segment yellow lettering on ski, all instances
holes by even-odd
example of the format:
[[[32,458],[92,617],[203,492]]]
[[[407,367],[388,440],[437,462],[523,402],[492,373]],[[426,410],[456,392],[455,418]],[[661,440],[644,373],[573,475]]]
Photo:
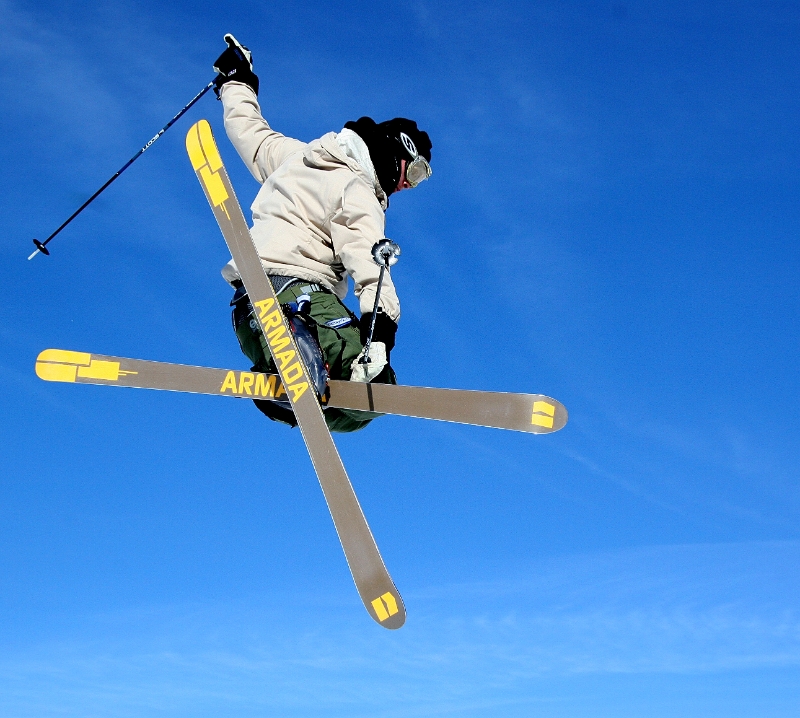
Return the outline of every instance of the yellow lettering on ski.
[[[264,299],[266,300],[259,301],[254,304],[259,311],[259,316],[262,320],[274,303],[274,299]]]
[[[229,370],[220,389],[220,393],[224,393],[226,390],[230,390],[233,394],[237,392],[237,384],[236,379],[235,372]]]
[[[289,389],[292,393],[292,403],[296,402],[305,392],[308,388],[307,382],[301,382],[289,386]]]
[[[258,396],[267,397],[271,398],[275,396],[275,386],[276,380],[275,376],[271,375],[257,374],[255,380],[254,394]]]
[[[284,337],[276,342],[270,345],[271,351],[272,349],[273,354],[280,351],[280,350],[284,349],[291,344],[289,337]]]
[[[284,370],[282,377],[285,384],[292,384],[303,377],[303,371],[299,362],[296,362]]]
[[[296,355],[294,350],[290,350],[278,353],[277,355],[273,354],[280,363],[280,367],[282,374],[288,364],[294,359]]]
[[[273,354],[289,345],[290,345],[290,339],[285,335],[286,333],[285,325],[281,324],[282,325],[268,334],[269,344]]]
[[[282,323],[281,314],[279,310],[274,310],[266,316],[262,315],[260,317],[264,331],[266,332],[269,328],[274,327],[279,327]]]
[[[240,374],[239,393],[242,394],[247,394],[248,396],[252,395],[252,386],[255,378],[253,374],[247,372],[243,372]]]

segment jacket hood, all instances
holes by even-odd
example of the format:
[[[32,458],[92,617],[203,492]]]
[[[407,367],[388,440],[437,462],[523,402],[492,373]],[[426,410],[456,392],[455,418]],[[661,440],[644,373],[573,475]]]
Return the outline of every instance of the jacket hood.
[[[345,165],[372,188],[384,212],[388,207],[388,197],[381,187],[375,175],[371,176],[369,171],[353,158],[347,155],[343,148],[337,140],[338,134],[331,131],[320,138],[309,143],[304,152],[304,157],[307,162],[315,167],[330,170],[338,168]]]

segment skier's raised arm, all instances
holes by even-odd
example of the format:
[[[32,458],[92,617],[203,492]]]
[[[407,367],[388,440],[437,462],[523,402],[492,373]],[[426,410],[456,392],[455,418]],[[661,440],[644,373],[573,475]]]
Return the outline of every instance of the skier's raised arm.
[[[262,183],[292,154],[305,148],[306,144],[298,140],[287,137],[273,130],[263,117],[257,98],[259,87],[259,79],[253,72],[251,52],[228,34],[225,39],[229,46],[215,62],[214,69],[219,73],[215,81],[215,92],[223,104],[223,116],[226,133],[242,159],[256,180]]]

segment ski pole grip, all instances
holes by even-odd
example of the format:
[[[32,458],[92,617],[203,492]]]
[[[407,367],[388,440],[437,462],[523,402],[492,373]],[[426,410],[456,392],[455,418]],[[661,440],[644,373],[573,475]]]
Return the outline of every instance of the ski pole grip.
[[[371,251],[373,259],[377,265],[387,268],[396,264],[399,259],[401,252],[399,245],[386,237],[378,242],[373,246]]]

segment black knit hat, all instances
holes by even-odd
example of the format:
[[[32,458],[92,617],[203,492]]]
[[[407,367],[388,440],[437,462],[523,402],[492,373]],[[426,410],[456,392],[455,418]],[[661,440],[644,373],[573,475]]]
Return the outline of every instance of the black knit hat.
[[[394,192],[401,177],[401,160],[405,159],[409,163],[414,157],[401,139],[401,132],[410,138],[418,153],[430,162],[432,144],[427,133],[418,129],[416,121],[403,118],[397,118],[377,124],[371,117],[363,117],[354,122],[350,121],[345,124],[345,128],[356,132],[366,144],[381,187],[388,197]]]

